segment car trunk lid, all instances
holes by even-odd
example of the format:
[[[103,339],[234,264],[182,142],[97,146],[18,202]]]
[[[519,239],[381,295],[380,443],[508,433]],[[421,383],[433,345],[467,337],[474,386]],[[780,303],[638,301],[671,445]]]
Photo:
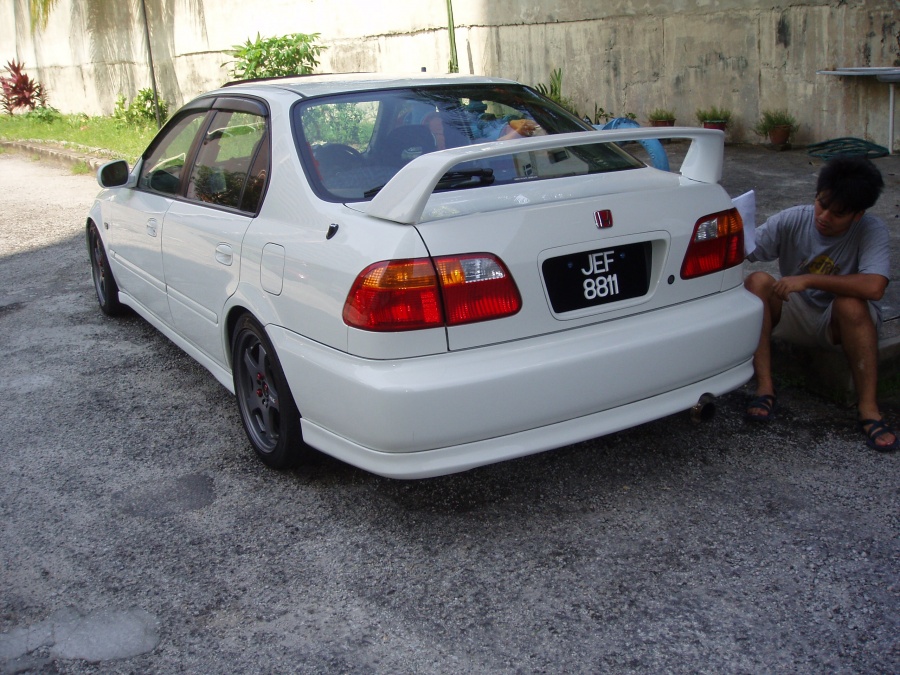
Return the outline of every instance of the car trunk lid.
[[[522,310],[510,317],[448,327],[448,346],[452,351],[555,332],[651,311],[721,291],[722,273],[682,281],[680,267],[698,219],[732,206],[723,189],[716,183],[721,173],[722,139],[701,130],[682,131],[693,140],[680,175],[644,168],[581,176],[571,176],[430,194],[443,173],[480,152],[480,157],[537,153],[575,144],[603,141],[656,136],[651,129],[613,132],[589,132],[528,139],[511,143],[494,143],[426,155],[409,164],[367,205],[369,215],[416,226],[432,257],[484,252],[496,256],[506,265],[522,296]]]

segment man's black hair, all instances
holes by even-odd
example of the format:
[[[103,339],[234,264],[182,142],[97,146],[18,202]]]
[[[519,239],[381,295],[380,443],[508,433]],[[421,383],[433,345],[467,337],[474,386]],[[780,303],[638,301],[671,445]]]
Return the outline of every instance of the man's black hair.
[[[827,205],[831,205],[844,212],[855,213],[869,209],[876,203],[884,187],[884,181],[878,168],[866,157],[838,155],[828,161],[819,174],[815,194]]]

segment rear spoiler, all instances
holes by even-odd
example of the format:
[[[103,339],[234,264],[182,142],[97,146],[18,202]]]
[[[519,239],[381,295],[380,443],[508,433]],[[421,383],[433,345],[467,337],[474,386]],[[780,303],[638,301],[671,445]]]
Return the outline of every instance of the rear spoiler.
[[[617,142],[675,138],[691,140],[691,144],[680,169],[680,174],[688,179],[705,183],[718,183],[722,174],[724,147],[724,135],[723,131],[686,127],[656,127],[576,132],[485,143],[433,152],[420,156],[405,166],[387,183],[369,203],[365,211],[369,216],[404,224],[415,224],[421,218],[428,200],[441,177],[455,165],[465,162],[525,152],[592,144],[600,142]]]

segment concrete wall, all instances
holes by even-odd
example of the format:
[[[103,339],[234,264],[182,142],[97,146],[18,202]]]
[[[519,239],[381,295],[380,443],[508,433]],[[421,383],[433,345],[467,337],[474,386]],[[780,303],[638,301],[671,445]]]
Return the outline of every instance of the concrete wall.
[[[762,109],[787,107],[799,121],[798,144],[855,135],[887,146],[888,87],[872,78],[842,78],[815,74],[817,70],[846,66],[900,66],[900,3],[896,0],[770,0],[766,3],[733,0],[453,0],[460,71],[508,77],[531,84],[548,83],[551,70],[563,69],[563,93],[584,113],[593,114],[596,105],[617,114],[634,113],[642,123],[653,107],[673,108],[680,124],[695,125],[694,110],[714,105],[733,109],[734,117],[728,132],[729,140],[756,142],[752,129]],[[321,60],[320,72],[376,71],[445,72],[450,58],[445,0],[380,3],[361,0],[146,0],[155,68],[162,96],[174,107],[228,79],[226,50],[249,37],[318,32],[328,49]],[[31,31],[26,0],[0,0],[0,59],[25,61],[28,72],[48,87],[52,105],[65,112],[110,113],[119,92],[130,96],[150,83],[140,5],[137,0],[58,0],[46,29]]]

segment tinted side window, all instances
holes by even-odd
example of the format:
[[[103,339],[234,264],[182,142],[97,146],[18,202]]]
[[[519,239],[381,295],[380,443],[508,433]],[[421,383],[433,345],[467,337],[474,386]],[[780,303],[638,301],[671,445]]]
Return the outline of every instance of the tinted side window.
[[[268,175],[268,171],[270,152],[268,136],[264,135],[255,159],[251,168],[240,207],[242,211],[253,213],[258,211]]]
[[[242,210],[255,211],[262,191],[260,177],[264,183],[266,175],[265,166],[261,169],[254,163],[266,138],[266,118],[245,112],[218,111],[209,126],[198,151],[197,158],[192,170],[187,189],[187,198],[224,207],[238,208],[242,206],[242,199],[246,185],[255,195],[255,200],[248,195]],[[253,185],[247,185],[251,169],[254,168]]]
[[[204,111],[185,116],[172,127],[144,161],[138,184],[140,188],[168,194],[177,194],[187,157],[196,136],[206,115]]]

